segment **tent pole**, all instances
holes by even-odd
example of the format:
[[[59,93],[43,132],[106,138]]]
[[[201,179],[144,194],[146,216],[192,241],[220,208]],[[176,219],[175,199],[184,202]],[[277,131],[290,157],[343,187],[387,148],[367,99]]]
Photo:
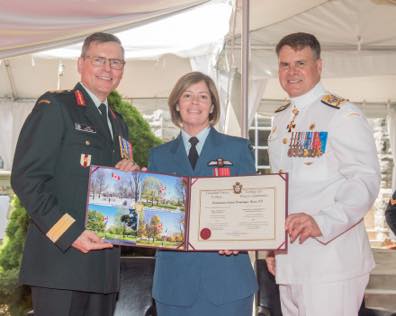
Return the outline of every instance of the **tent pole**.
[[[11,90],[11,95],[12,101],[15,101],[17,97],[16,91],[14,78],[11,69],[11,67],[10,63],[8,59],[4,59],[4,63],[7,73],[7,75],[9,82]]]
[[[241,55],[241,74],[242,78],[241,83],[241,94],[242,98],[241,103],[241,135],[244,139],[248,137],[248,93],[249,63],[249,0],[242,0],[242,30],[241,35],[242,40]]]

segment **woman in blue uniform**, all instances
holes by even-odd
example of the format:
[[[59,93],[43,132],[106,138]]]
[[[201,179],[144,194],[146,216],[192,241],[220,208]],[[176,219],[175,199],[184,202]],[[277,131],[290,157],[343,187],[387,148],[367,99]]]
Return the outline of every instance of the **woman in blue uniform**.
[[[218,93],[213,80],[209,77],[199,72],[191,72],[180,78],[174,87],[169,97],[168,103],[172,120],[182,130],[176,139],[152,149],[149,158],[149,170],[183,176],[230,176],[255,174],[255,166],[250,144],[246,139],[221,134],[213,127],[220,117],[220,105]],[[218,252],[181,252],[161,250],[157,252],[153,289],[153,296],[155,300],[159,316],[251,316],[253,296],[257,289],[257,281],[247,253],[243,252],[222,251]]]

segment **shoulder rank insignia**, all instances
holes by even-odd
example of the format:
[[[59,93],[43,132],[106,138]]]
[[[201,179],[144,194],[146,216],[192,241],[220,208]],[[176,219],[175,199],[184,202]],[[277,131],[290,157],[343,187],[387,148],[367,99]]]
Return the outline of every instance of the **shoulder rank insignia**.
[[[51,104],[51,101],[47,99],[42,99],[38,101],[37,104]]]
[[[60,94],[66,93],[70,93],[72,91],[70,90],[51,90],[47,92],[51,93]]]
[[[279,107],[275,110],[275,114],[276,113],[280,112],[286,109],[290,106],[291,103],[289,102]]]
[[[322,97],[321,102],[329,106],[334,108],[339,109],[342,104],[349,101],[347,100],[349,99],[344,99],[339,97],[332,94],[328,94]]]
[[[79,90],[75,90],[74,93],[77,105],[81,107],[85,107],[86,105],[85,99],[83,93]]]

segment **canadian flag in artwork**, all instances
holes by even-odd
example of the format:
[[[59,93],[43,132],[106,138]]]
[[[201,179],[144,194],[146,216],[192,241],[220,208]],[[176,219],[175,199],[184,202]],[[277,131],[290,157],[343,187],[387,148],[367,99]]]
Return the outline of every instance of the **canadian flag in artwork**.
[[[118,175],[114,173],[112,173],[112,178],[117,181],[119,181],[121,177]]]
[[[163,185],[160,185],[160,190],[159,190],[161,195],[163,195],[165,193],[166,189],[167,188]]]

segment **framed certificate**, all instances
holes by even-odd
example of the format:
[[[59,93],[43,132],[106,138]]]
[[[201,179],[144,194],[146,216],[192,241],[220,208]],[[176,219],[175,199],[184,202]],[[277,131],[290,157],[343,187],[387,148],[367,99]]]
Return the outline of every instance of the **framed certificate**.
[[[188,251],[243,250],[286,250],[287,236],[284,227],[287,210],[287,174],[277,174],[225,177],[182,177],[166,174],[146,172],[124,172],[114,168],[98,166],[91,166],[87,200],[86,227],[113,244],[140,247],[149,247]]]

